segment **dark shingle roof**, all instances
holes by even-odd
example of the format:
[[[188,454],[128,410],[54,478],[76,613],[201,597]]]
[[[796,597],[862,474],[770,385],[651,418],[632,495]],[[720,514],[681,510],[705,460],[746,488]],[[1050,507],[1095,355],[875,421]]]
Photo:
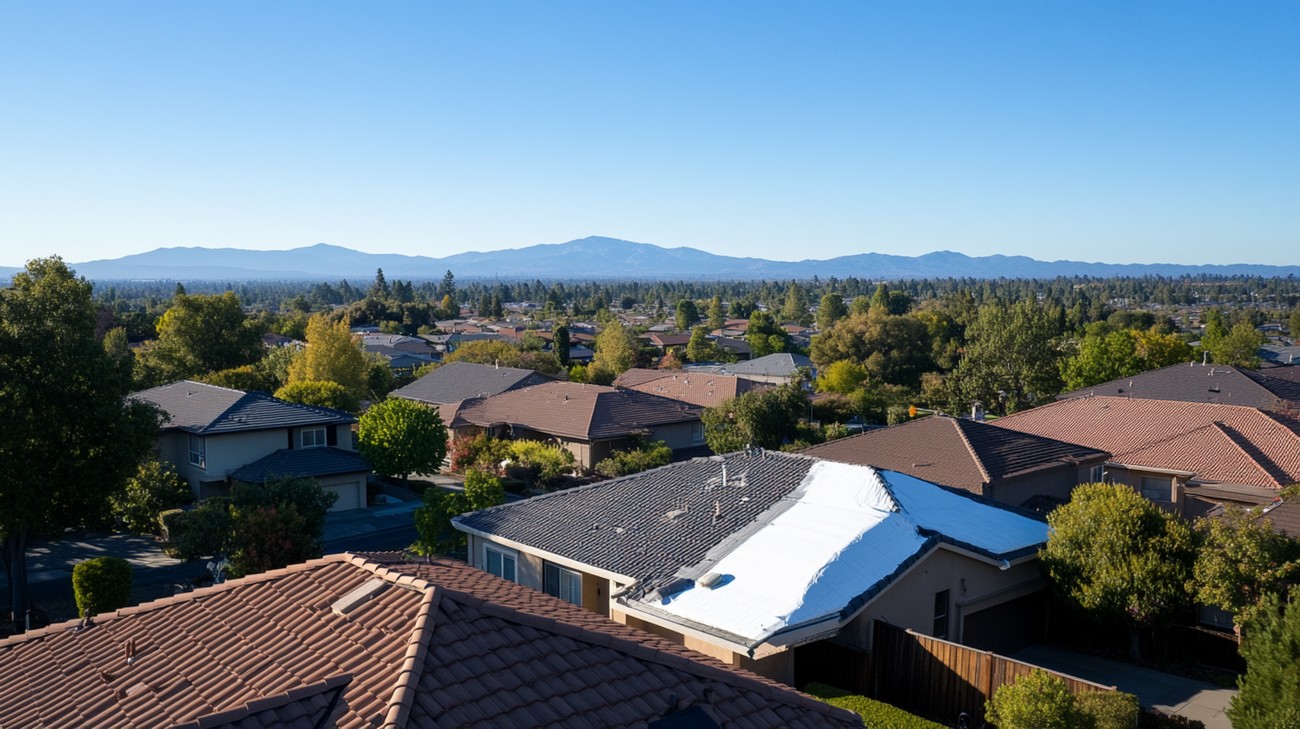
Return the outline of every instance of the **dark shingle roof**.
[[[804,456],[762,451],[756,453],[742,452],[687,461],[613,480],[542,496],[456,517],[453,522],[585,563],[613,573],[638,579],[674,573],[680,567],[699,562],[710,549],[769,509],[798,486],[815,461]],[[715,509],[724,516],[715,521]]]
[[[1278,411],[1285,410],[1287,401],[1300,404],[1300,383],[1295,383],[1251,370],[1230,366],[1193,363],[1173,365],[1096,385],[1060,395],[1057,400],[1102,395],[1135,398],[1235,405]]]
[[[350,413],[329,408],[290,403],[260,392],[247,392],[190,381],[182,381],[135,393],[132,397],[155,405],[169,416],[164,428],[206,435],[232,432],[319,425],[355,423],[357,419]]]
[[[1079,462],[1105,459],[1108,454],[1104,451],[1054,439],[998,428],[987,423],[941,416],[932,416],[806,448],[802,453],[826,459],[899,471],[935,483],[982,494],[986,484],[1054,468],[1075,468]]]
[[[533,370],[462,362],[451,362],[443,365],[411,383],[393,392],[393,396],[435,404],[453,403],[473,398],[490,396],[516,389],[553,381],[553,377],[539,373]]]
[[[777,353],[737,363],[718,366],[715,370],[721,373],[742,376],[777,376],[786,377],[791,376],[801,367],[809,368],[813,367],[812,361],[805,355],[786,353]]]
[[[673,708],[703,707],[722,724],[760,728],[862,726],[856,716],[667,641],[455,561],[405,562],[395,555],[336,555],[99,616],[93,627],[78,631],[69,622],[0,641],[0,720],[7,725],[41,727],[130,726],[318,727],[539,726],[644,727]],[[351,609],[335,611],[336,600],[367,585],[374,589]],[[136,643],[135,661],[126,662],[127,641]]]
[[[369,472],[372,466],[357,453],[333,447],[282,449],[251,463],[241,467],[230,474],[230,478],[249,483],[261,483],[281,477],[318,477],[341,474]]]
[[[557,436],[587,440],[613,439],[637,433],[646,427],[699,420],[700,408],[681,402],[640,392],[596,385],[567,382],[548,382],[461,404],[455,421],[483,426],[506,423]]]

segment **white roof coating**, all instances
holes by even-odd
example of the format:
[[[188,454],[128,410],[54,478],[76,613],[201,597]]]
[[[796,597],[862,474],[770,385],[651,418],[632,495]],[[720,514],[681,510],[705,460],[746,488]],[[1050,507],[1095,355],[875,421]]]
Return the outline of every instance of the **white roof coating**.
[[[696,585],[671,595],[646,597],[643,602],[657,612],[741,637],[756,645],[782,629],[837,615],[854,599],[891,576],[912,557],[925,549],[928,537],[918,527],[937,531],[957,541],[998,555],[1043,543],[1047,534],[1046,524],[945,491],[936,485],[894,472],[880,472],[868,467],[819,460],[790,497],[793,501],[706,569],[722,576],[712,589]]]

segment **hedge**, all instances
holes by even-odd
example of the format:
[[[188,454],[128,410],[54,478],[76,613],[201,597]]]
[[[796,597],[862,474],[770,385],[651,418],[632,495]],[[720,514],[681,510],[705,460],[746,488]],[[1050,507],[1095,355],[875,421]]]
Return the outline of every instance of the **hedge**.
[[[922,718],[893,706],[825,684],[814,682],[803,687],[803,691],[832,705],[852,711],[861,717],[864,725],[876,729],[947,729],[942,725]]]
[[[115,611],[128,605],[132,580],[132,572],[130,564],[125,559],[114,557],[98,557],[78,563],[73,567],[72,580],[76,605],[79,614],[84,615],[88,614],[92,615]]]

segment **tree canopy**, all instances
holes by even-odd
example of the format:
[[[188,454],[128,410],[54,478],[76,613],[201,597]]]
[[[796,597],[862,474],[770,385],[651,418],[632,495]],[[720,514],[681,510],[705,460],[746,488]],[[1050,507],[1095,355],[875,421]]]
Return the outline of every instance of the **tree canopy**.
[[[106,514],[108,497],[122,488],[152,446],[159,424],[159,413],[147,404],[127,398],[132,382],[96,338],[97,310],[91,299],[92,284],[76,276],[59,258],[33,259],[0,294],[0,423],[0,532],[10,579],[11,606],[20,616],[27,607],[26,551],[29,537],[91,522]]]
[[[1196,529],[1201,543],[1194,565],[1194,587],[1198,601],[1233,613],[1239,625],[1270,595],[1282,594],[1289,582],[1300,576],[1300,542],[1274,530],[1270,521],[1242,508],[1232,507],[1219,516],[1198,519]]]
[[[447,431],[437,411],[423,404],[400,398],[389,398],[371,406],[361,417],[358,428],[359,448],[361,454],[372,463],[376,472],[382,475],[401,478],[405,483],[412,473],[437,473],[447,452]]]
[[[1168,617],[1188,602],[1186,586],[1192,575],[1194,540],[1190,525],[1165,512],[1125,484],[1092,483],[1079,486],[1073,491],[1070,501],[1049,514],[1050,536],[1040,557],[1056,590],[1065,600],[1098,619],[1119,623],[1130,627],[1130,654],[1138,659],[1140,630]]]
[[[289,364],[289,384],[304,382],[332,382],[341,386],[358,401],[368,395],[367,379],[368,365],[360,344],[353,336],[347,318],[331,321],[327,314],[316,314],[308,321],[306,333],[308,346]]]
[[[246,318],[240,301],[234,293],[229,291],[219,295],[189,294],[179,293],[157,323],[157,339],[141,347],[136,358],[136,375],[141,385],[152,386],[254,363],[263,355],[261,331]]]
[[[777,449],[785,442],[795,440],[800,417],[807,411],[808,403],[803,393],[796,385],[784,385],[771,390],[747,392],[711,408],[706,408],[702,415],[706,442],[715,453],[727,453],[750,447]]]

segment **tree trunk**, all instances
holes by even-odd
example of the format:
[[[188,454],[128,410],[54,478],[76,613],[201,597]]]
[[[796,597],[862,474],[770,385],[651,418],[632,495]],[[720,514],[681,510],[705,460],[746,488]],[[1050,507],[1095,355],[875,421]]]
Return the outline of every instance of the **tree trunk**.
[[[1129,657],[1132,662],[1139,662],[1141,659],[1140,643],[1141,633],[1141,629],[1137,626],[1131,626],[1129,636]]]
[[[9,589],[14,623],[19,632],[23,632],[25,624],[24,620],[28,606],[27,597],[27,571],[26,556],[27,536],[24,531],[17,530],[9,532],[4,543],[5,559],[9,575]]]

